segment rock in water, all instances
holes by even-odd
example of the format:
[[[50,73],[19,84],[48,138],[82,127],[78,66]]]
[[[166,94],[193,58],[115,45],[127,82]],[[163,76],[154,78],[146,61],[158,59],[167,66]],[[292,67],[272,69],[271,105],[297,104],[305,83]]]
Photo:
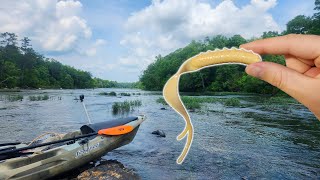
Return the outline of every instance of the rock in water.
[[[135,180],[140,180],[141,178],[132,170],[126,168],[119,162],[115,160],[109,160],[107,161],[101,161],[99,165],[95,167],[89,169],[85,171],[78,175],[76,179],[81,180],[105,180],[103,179],[112,180],[128,180],[126,179]]]
[[[152,134],[158,135],[160,137],[166,137],[166,135],[164,131],[160,130],[155,130],[157,131],[153,131]]]

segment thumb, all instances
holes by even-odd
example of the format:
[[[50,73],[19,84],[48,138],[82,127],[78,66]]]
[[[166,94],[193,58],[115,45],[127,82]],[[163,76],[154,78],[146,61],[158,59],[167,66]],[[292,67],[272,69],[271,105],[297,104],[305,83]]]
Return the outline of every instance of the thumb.
[[[246,67],[246,72],[250,75],[258,78],[267,82],[276,87],[277,87],[291,96],[301,102],[305,102],[305,96],[312,92],[312,90],[310,86],[312,79],[306,76],[286,67],[279,64],[274,63],[270,62],[259,62],[250,65]]]

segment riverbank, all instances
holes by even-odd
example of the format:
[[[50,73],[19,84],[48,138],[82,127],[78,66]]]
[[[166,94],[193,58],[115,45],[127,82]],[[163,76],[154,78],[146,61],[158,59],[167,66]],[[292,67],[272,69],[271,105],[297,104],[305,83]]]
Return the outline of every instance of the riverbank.
[[[0,89],[0,93],[3,92],[21,92],[21,90],[19,89]]]

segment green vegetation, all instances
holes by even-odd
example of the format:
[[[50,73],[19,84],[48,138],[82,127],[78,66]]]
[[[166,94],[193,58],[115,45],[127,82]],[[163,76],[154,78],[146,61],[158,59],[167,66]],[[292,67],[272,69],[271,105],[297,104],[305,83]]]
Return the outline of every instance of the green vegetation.
[[[130,105],[130,106],[135,107],[140,107],[142,104],[141,100],[132,100],[134,101],[129,101]]]
[[[114,115],[119,114],[125,114],[133,110],[134,110],[135,107],[138,107],[142,105],[142,104],[141,100],[135,100],[131,101],[117,102],[115,102],[112,106],[112,112]]]
[[[241,105],[240,100],[237,98],[225,98],[207,97],[197,97],[185,96],[181,96],[181,100],[182,100],[184,104],[187,109],[201,109],[203,103],[221,103],[225,105],[225,106],[240,107]],[[168,105],[167,104],[164,99],[164,98],[161,97],[159,98],[155,101],[164,105]]]
[[[161,97],[157,99],[156,102],[161,104],[164,105],[168,105],[164,99],[164,98]]]
[[[278,95],[281,91],[269,84],[247,75],[244,71],[245,66],[235,65],[229,65],[227,66],[218,66],[213,68],[209,68],[190,74],[186,74],[182,76],[179,86],[180,91],[187,92],[240,92]],[[239,35],[235,35],[230,37],[219,35],[212,37],[207,37],[203,40],[199,41],[193,41],[185,47],[177,50],[163,57],[160,55],[156,56],[154,62],[150,64],[140,77],[141,87],[147,90],[159,91],[162,90],[165,83],[178,69],[183,62],[189,58],[201,52],[218,48],[229,47],[227,48],[238,47],[242,44],[256,39],[247,40]],[[283,32],[264,32],[260,38],[268,38],[292,33],[305,34],[316,34],[320,35],[320,0],[316,0],[315,3],[317,13],[310,17],[299,15],[287,23],[287,29]],[[264,55],[262,60],[266,61],[275,62],[285,65],[284,56]]]
[[[48,97],[50,96],[46,95],[41,96],[43,95],[40,95],[36,96],[29,96],[29,100],[32,101],[42,101],[47,100],[50,98]]]
[[[268,99],[264,102],[269,103],[284,104],[297,104],[298,102],[294,99],[291,97],[272,97]]]
[[[129,93],[119,93],[120,96],[131,96],[131,94]]]
[[[4,100],[10,101],[11,102],[18,101],[22,101],[24,97],[21,95],[7,95],[9,96],[5,96]]]
[[[0,34],[0,88],[13,88],[17,87],[24,88],[62,88],[66,89],[81,88],[92,88],[96,87],[101,88],[109,88],[113,87],[120,88],[131,88],[140,87],[139,83],[120,83],[113,81],[104,80],[97,78],[92,78],[92,76],[89,72],[76,69],[70,66],[64,65],[54,59],[47,58],[32,49],[30,38],[26,37],[18,41],[18,36],[13,33],[5,32]]]
[[[120,82],[105,80],[98,78],[93,78],[93,83],[94,87],[101,88],[141,88],[139,82]]]
[[[238,107],[241,105],[240,100],[236,98],[229,98],[225,100],[224,103],[225,106]]]
[[[8,87],[9,88],[19,87],[24,88],[88,88],[93,87],[93,81],[89,72],[81,71],[69,66],[63,65],[59,62],[53,59],[48,59],[36,52],[31,48],[30,39],[26,37],[20,40],[21,47],[18,46],[18,38],[16,34],[6,32],[0,34],[1,43],[0,46],[0,88]]]
[[[100,95],[113,96],[117,96],[116,92],[112,91],[112,92],[107,93],[109,92],[102,92],[98,94]]]

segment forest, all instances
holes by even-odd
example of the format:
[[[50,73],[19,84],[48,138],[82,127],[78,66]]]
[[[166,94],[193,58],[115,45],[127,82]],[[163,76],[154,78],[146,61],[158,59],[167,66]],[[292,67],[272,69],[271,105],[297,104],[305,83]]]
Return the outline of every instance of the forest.
[[[314,9],[316,13],[310,17],[302,15],[297,16],[288,22],[285,31],[281,32],[264,32],[259,38],[245,39],[239,35],[235,35],[231,37],[226,37],[222,35],[218,35],[213,37],[207,37],[203,40],[197,41],[193,41],[185,47],[178,49],[171,53],[163,57],[159,55],[155,57],[155,61],[146,68],[140,77],[141,87],[146,90],[162,90],[165,83],[178,69],[183,62],[189,58],[201,52],[218,48],[229,47],[227,48],[236,47],[244,43],[259,39],[274,37],[289,34],[311,34],[320,35],[320,0],[316,0]],[[280,91],[276,88],[262,81],[247,75],[244,71],[245,67],[240,65],[229,65],[227,66],[219,66],[211,68],[207,68],[195,73],[182,75],[180,82],[180,91],[189,92],[240,92],[266,94],[276,94]],[[261,58],[265,61],[275,62],[280,64],[285,65],[285,60],[283,56],[265,55]]]
[[[19,40],[17,34],[6,32],[0,34],[1,41],[0,42],[0,88],[22,88],[26,89],[45,88],[62,88],[66,89],[83,88],[109,88],[113,87],[120,88],[134,87],[135,83],[119,83],[115,81],[104,80],[99,78],[92,78],[92,75],[88,72],[76,69],[70,66],[61,64],[61,63],[54,59],[49,59],[38,53],[33,49],[29,38],[25,37]]]
[[[17,87],[24,88],[89,88],[94,87],[94,80],[89,72],[81,71],[69,66],[63,65],[59,62],[53,59],[49,59],[38,53],[32,48],[29,37],[25,37],[19,40],[16,34],[7,32],[0,34],[1,41],[0,42],[0,88],[13,88]]]

